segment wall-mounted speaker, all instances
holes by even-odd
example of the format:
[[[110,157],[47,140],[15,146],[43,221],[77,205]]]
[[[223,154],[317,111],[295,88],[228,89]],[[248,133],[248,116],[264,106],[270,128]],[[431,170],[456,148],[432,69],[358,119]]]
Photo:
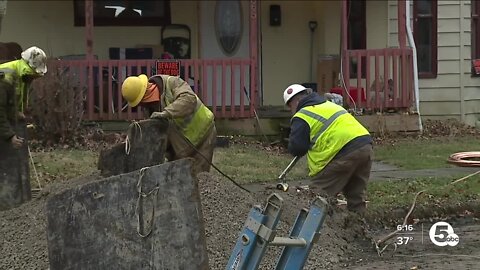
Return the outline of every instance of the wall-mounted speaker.
[[[280,26],[281,24],[281,10],[280,5],[270,5],[270,26]]]

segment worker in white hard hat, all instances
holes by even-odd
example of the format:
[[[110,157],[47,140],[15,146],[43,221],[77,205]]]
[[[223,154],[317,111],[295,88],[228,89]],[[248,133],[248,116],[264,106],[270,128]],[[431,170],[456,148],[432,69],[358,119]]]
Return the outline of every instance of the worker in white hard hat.
[[[14,147],[19,147],[24,143],[24,139],[15,134],[14,127],[19,120],[25,120],[24,112],[28,104],[29,86],[33,80],[42,76],[47,72],[46,62],[47,58],[45,52],[39,48],[34,46],[27,49],[21,53],[21,59],[16,60],[0,64],[0,139],[11,142]]]
[[[21,59],[16,60],[0,64],[0,73],[4,74],[3,80],[13,85],[16,91],[18,108],[20,112],[24,111],[28,102],[28,89],[32,81],[37,78],[42,77],[47,71],[47,67],[46,63],[47,57],[43,50],[35,46],[25,49],[21,54]]]
[[[342,107],[327,100],[322,96],[299,84],[292,84],[284,90],[284,102],[291,109],[292,115],[288,149],[292,155],[300,157],[306,155],[308,166],[313,188],[319,188],[331,196],[335,196],[343,192],[347,200],[347,208],[358,213],[365,213],[366,189],[369,178],[373,155],[371,136],[366,128],[361,125],[355,118]]]
[[[169,161],[188,157],[193,158],[193,167],[194,175],[200,172],[209,172],[213,157],[213,153],[216,142],[216,131],[213,113],[207,108],[184,80],[177,76],[161,75],[157,75],[150,78],[143,74],[137,76],[131,76],[126,78],[122,85],[122,95],[131,107],[142,106],[152,118],[169,120],[170,125],[167,134],[168,144],[166,156]]]

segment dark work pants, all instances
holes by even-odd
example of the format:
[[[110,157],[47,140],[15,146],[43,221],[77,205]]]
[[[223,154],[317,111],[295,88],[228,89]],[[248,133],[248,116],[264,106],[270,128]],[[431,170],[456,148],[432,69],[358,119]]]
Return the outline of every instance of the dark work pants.
[[[364,213],[366,208],[365,199],[366,201],[366,191],[367,185],[370,175],[373,157],[373,151],[371,143],[366,145],[343,156],[334,159],[321,171],[316,175],[311,178],[312,182],[312,188],[319,188],[326,192],[329,196],[335,196],[342,191],[347,200],[347,208],[352,211],[360,213]]]

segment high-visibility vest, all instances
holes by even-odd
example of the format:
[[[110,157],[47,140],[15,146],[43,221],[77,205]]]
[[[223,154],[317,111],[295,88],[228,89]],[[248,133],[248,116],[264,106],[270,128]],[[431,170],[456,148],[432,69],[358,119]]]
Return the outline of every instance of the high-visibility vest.
[[[206,134],[214,124],[214,116],[212,112],[205,106],[199,98],[195,95],[197,100],[196,107],[194,111],[191,115],[184,117],[175,118],[173,119],[175,123],[180,129],[183,134],[192,144],[196,146],[202,141]],[[175,86],[171,84],[172,80],[177,77],[173,76],[163,75],[156,75],[161,77],[163,82],[163,86],[162,99],[166,107],[173,102],[174,102],[174,98],[172,90]]]
[[[23,112],[25,107],[24,103],[27,102],[28,104],[28,94],[27,84],[22,80],[22,76],[27,75],[35,75],[36,73],[28,64],[25,60],[21,59],[0,64],[0,72],[5,74],[3,81],[4,80],[14,86],[17,98],[18,110]]]
[[[306,121],[310,128],[310,148],[307,154],[307,159],[309,170],[309,175],[314,176],[324,169],[327,165],[344,146],[353,139],[361,136],[369,134],[368,130],[364,127],[349,113],[342,107],[326,100],[324,103],[305,107],[299,110],[292,118],[297,117]]]

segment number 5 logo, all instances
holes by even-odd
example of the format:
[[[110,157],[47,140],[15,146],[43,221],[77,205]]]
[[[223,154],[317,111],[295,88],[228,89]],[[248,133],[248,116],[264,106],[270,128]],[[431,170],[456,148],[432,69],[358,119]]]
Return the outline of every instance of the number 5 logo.
[[[459,242],[459,237],[455,234],[453,229],[451,225],[449,223],[445,222],[438,222],[434,224],[433,224],[431,228],[430,227],[429,235],[432,242],[434,244],[438,246],[456,246]]]

